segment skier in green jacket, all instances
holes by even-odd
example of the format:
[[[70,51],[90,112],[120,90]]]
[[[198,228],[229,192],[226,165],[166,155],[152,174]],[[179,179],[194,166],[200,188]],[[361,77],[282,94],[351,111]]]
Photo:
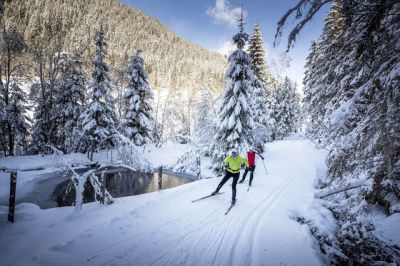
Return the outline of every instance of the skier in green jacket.
[[[212,195],[216,195],[225,183],[232,177],[233,177],[232,188],[232,203],[233,205],[236,201],[236,185],[238,181],[240,174],[240,169],[243,163],[246,167],[250,167],[248,161],[244,158],[238,155],[237,149],[233,148],[231,152],[231,156],[229,156],[224,160],[226,168],[226,173],[224,177],[220,183],[219,184],[216,190],[212,194]]]

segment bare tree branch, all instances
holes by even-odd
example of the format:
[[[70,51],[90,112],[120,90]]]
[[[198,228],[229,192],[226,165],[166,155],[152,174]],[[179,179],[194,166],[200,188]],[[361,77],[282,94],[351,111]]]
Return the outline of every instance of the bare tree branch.
[[[277,30],[275,36],[274,46],[276,46],[280,37],[282,36],[282,32],[285,25],[289,16],[295,12],[296,12],[296,19],[300,19],[303,14],[302,8],[306,8],[307,12],[305,16],[291,31],[288,37],[287,50],[288,52],[292,45],[296,40],[297,35],[298,35],[306,23],[311,20],[314,16],[320,9],[324,5],[332,1],[333,0],[300,0],[296,6],[288,10],[284,16],[278,21],[277,26]]]
[[[352,189],[359,188],[363,185],[355,185],[353,186],[352,186],[340,189],[336,191],[330,192],[330,193],[318,196],[316,197],[320,198],[323,198],[336,194],[347,191]]]

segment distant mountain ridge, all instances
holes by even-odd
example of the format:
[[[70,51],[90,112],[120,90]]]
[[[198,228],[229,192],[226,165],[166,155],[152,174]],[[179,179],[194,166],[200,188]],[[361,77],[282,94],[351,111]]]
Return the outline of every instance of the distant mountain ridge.
[[[51,37],[51,31],[63,31],[62,37],[63,51],[72,52],[76,49],[80,49],[88,66],[93,57],[94,51],[93,35],[102,23],[107,27],[108,55],[107,61],[113,70],[125,65],[129,57],[135,53],[137,49],[141,49],[149,76],[151,85],[158,88],[187,89],[196,90],[201,87],[208,87],[217,94],[224,88],[223,76],[227,61],[225,57],[217,53],[209,51],[179,37],[156,19],[145,14],[141,11],[127,6],[114,0],[5,0],[5,14],[6,22],[15,26],[23,35],[28,45],[35,45],[39,40]]]

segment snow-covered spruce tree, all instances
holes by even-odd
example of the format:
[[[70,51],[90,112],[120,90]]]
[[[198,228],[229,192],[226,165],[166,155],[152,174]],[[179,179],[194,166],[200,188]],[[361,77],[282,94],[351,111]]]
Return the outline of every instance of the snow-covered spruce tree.
[[[269,68],[267,66],[266,53],[264,48],[264,44],[260,28],[257,22],[253,29],[253,31],[250,37],[249,44],[248,48],[249,54],[252,60],[252,69],[256,77],[260,80],[264,82],[268,90],[271,86],[275,79]]]
[[[223,161],[231,149],[235,147],[242,153],[250,146],[254,145],[253,131],[254,125],[253,115],[251,109],[250,101],[251,94],[253,89],[252,84],[254,80],[254,75],[251,69],[251,59],[248,53],[243,50],[248,38],[248,34],[244,32],[244,21],[243,14],[239,20],[239,33],[233,36],[233,41],[238,48],[228,57],[229,65],[224,76],[229,80],[223,92],[217,127],[217,132],[213,140],[212,151],[213,169],[215,173],[222,174],[224,162]]]
[[[291,132],[294,132],[298,130],[301,115],[300,100],[295,91],[296,87],[291,80],[290,81],[286,76],[284,80],[281,87],[277,90],[276,101],[275,115],[276,119],[276,126],[275,133],[277,138],[282,138]]]
[[[93,61],[94,70],[92,74],[92,78],[93,80],[89,87],[88,102],[86,109],[80,116],[81,126],[81,145],[84,145],[89,159],[93,159],[93,152],[100,148],[107,148],[115,146],[114,136],[117,125],[116,116],[114,112],[113,101],[111,94],[111,89],[109,73],[109,68],[105,61],[107,51],[106,46],[104,30],[102,26],[99,31],[96,32],[96,55]]]
[[[53,100],[50,96],[50,91],[49,86],[50,86],[47,82],[43,81],[42,83],[36,82],[31,85],[30,92],[30,100],[36,104],[34,108],[34,122],[32,126],[31,137],[31,142],[29,146],[29,154],[37,154],[43,152],[45,145],[49,143],[50,119],[50,106]]]
[[[316,138],[317,133],[323,125],[320,123],[323,119],[324,111],[325,108],[317,108],[320,103],[320,101],[314,96],[318,93],[322,92],[321,86],[316,86],[320,74],[320,69],[323,67],[318,64],[321,62],[320,53],[320,48],[318,42],[313,41],[311,45],[310,52],[306,60],[305,69],[305,76],[303,80],[303,84],[304,102],[303,107],[308,116],[308,122],[306,130],[306,134],[312,139]]]
[[[266,142],[271,140],[274,128],[275,127],[274,122],[275,121],[271,116],[273,110],[271,109],[272,105],[270,104],[272,99],[267,100],[266,92],[271,98],[271,92],[267,92],[266,88],[262,84],[257,78],[253,85],[252,100],[251,104],[253,112],[255,124],[253,133],[254,139],[254,143],[256,147],[259,151],[262,151]]]
[[[16,155],[20,155],[27,152],[27,146],[30,126],[32,122],[27,113],[28,109],[27,95],[26,94],[18,83],[15,80],[10,86],[10,102],[6,109],[7,119],[11,126],[12,137],[12,141],[14,145]]]
[[[256,123],[254,130],[255,139],[258,150],[263,150],[265,142],[271,140],[274,126],[274,121],[271,117],[272,111],[272,89],[267,84],[268,75],[269,71],[266,68],[265,53],[260,29],[258,24],[255,24],[254,29],[249,42],[249,52],[252,62],[251,67],[255,75],[255,78],[253,84],[254,89],[252,93],[252,107],[254,114],[254,120]]]
[[[80,129],[78,121],[81,114],[83,113],[85,105],[86,87],[86,75],[83,71],[82,66],[81,56],[79,52],[76,52],[72,56],[64,53],[60,69],[61,75],[57,81],[57,85],[55,91],[56,98],[54,101],[53,119],[56,120],[54,124],[57,128],[56,133],[58,137],[58,141],[53,145],[65,152],[71,152],[77,150]]]
[[[138,54],[132,57],[131,64],[128,69],[129,75],[130,76],[127,88],[124,95],[124,99],[125,107],[123,115],[123,122],[122,127],[128,138],[136,145],[140,146],[151,141],[151,126],[153,122],[151,102],[153,98],[153,94],[148,83],[148,79],[144,64],[144,59]]]
[[[263,42],[260,29],[258,23],[256,23],[254,27],[253,31],[250,37],[248,49],[249,54],[252,60],[252,69],[257,79],[261,81],[265,81],[266,71],[265,51],[263,46]]]

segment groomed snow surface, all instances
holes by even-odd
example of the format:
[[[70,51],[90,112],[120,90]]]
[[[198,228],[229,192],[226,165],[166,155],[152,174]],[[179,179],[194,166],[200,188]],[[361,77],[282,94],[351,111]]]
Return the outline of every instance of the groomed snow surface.
[[[306,225],[301,225],[290,218],[293,212],[306,209],[312,202],[314,191],[313,184],[318,175],[325,169],[324,162],[325,153],[314,149],[310,142],[293,135],[286,139],[268,144],[264,154],[268,175],[264,169],[261,159],[257,158],[255,175],[252,188],[247,192],[248,175],[245,184],[238,184],[237,203],[228,215],[223,215],[231,203],[231,180],[222,189],[224,194],[193,203],[191,200],[204,196],[215,190],[221,178],[199,180],[185,185],[164,191],[117,199],[113,205],[102,206],[97,203],[85,204],[80,212],[75,212],[73,207],[67,207],[42,210],[35,205],[26,203],[18,205],[16,209],[16,224],[6,223],[7,206],[0,207],[0,265],[169,265],[322,265],[317,245],[310,234]]]

